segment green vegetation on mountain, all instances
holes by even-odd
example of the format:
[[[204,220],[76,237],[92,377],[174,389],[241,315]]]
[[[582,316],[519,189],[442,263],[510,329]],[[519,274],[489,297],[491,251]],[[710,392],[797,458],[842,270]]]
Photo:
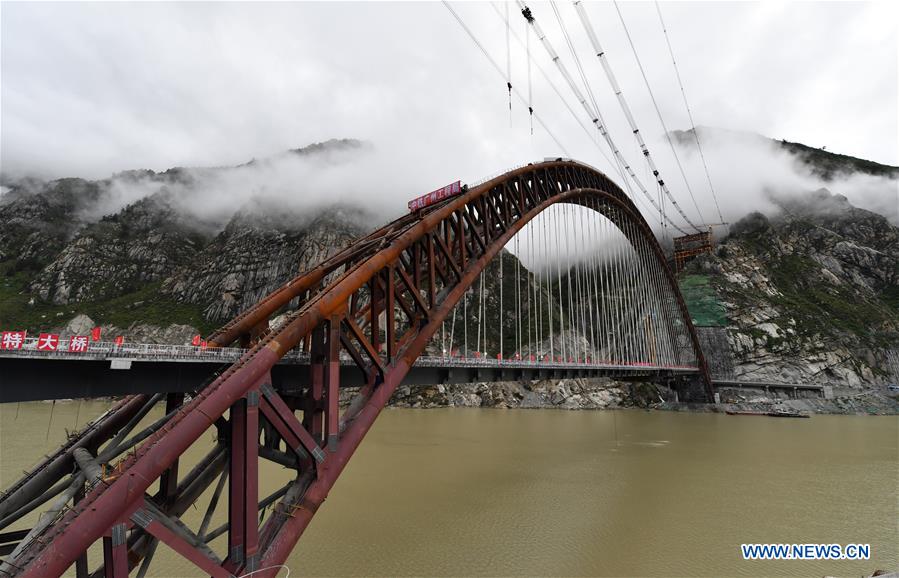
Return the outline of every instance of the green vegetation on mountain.
[[[825,179],[830,179],[839,174],[861,173],[892,178],[899,178],[899,167],[881,164],[876,162],[836,153],[798,143],[783,140],[778,141],[782,148],[795,155],[812,168],[813,172]]]
[[[26,330],[33,332],[57,328],[77,314],[86,314],[98,324],[115,326],[124,329],[136,323],[165,327],[172,324],[190,325],[205,334],[221,325],[204,317],[202,306],[178,302],[160,292],[160,282],[151,283],[139,289],[107,299],[85,301],[74,304],[56,304],[31,298],[29,291],[29,275],[24,272],[10,273],[15,261],[0,262],[0,328],[7,330]]]

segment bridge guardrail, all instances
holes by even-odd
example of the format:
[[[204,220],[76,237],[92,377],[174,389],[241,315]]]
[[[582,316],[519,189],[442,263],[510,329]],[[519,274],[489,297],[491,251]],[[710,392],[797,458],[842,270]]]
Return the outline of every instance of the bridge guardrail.
[[[0,357],[22,357],[60,359],[120,359],[166,361],[216,361],[234,363],[249,350],[242,348],[229,347],[219,348],[206,348],[190,345],[131,343],[118,344],[106,341],[88,342],[83,349],[70,350],[72,338],[60,338],[55,349],[38,349],[39,338],[31,337],[25,339],[21,347],[17,349],[0,349]],[[661,366],[648,363],[630,363],[606,360],[574,361],[515,359],[496,359],[488,357],[435,356],[420,356],[414,365],[421,367],[446,367],[527,369],[531,368],[570,369],[597,368],[608,369],[657,371],[661,370],[696,371],[696,366]],[[310,354],[301,351],[290,351],[281,361],[288,364],[309,364]],[[342,365],[351,365],[355,363],[349,355],[343,354],[341,358]]]

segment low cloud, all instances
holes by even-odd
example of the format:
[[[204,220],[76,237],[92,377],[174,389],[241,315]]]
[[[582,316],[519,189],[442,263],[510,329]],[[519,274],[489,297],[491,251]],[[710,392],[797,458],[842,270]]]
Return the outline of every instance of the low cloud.
[[[857,172],[845,173],[838,172],[826,178],[778,142],[755,134],[717,129],[700,128],[699,134],[723,217],[727,222],[733,222],[753,211],[773,214],[779,211],[778,199],[793,197],[824,188],[835,194],[843,194],[855,206],[881,214],[894,224],[899,225],[899,179]],[[682,132],[678,149],[704,218],[708,222],[717,221],[717,211],[710,192],[695,142]],[[689,216],[697,214],[682,193],[680,203],[685,207]]]
[[[126,206],[153,194],[166,194],[171,204],[186,215],[211,227],[223,227],[236,212],[301,214],[335,204],[356,207],[385,221],[395,218],[405,210],[405,200],[424,190],[425,176],[420,170],[398,171],[392,167],[391,157],[372,143],[349,140],[334,140],[260,159],[255,159],[236,167],[204,168],[178,168],[160,173],[145,171],[130,171],[113,176],[109,181],[101,202],[90,209],[89,220],[116,213]],[[442,183],[431,183],[435,188]]]

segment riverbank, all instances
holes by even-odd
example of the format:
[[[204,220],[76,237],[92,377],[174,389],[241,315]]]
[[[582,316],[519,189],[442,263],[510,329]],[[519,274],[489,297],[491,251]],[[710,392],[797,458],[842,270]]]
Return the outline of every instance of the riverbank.
[[[656,409],[675,411],[703,412],[746,411],[762,412],[779,411],[799,412],[809,414],[856,415],[899,415],[899,399],[876,390],[864,390],[851,395],[837,396],[832,399],[814,398],[792,399],[776,399],[759,396],[738,402],[714,405],[668,402],[659,405]]]
[[[390,406],[410,408],[477,407],[505,409],[548,409],[593,410],[624,408],[640,408],[676,411],[706,412],[743,411],[786,411],[821,414],[854,415],[899,415],[899,395],[889,393],[885,388],[869,389],[836,389],[831,399],[808,396],[793,400],[780,393],[749,390],[722,390],[722,403],[717,405],[676,402],[674,393],[665,387],[649,383],[619,382],[603,378],[581,379],[573,379],[520,382],[516,381],[483,383],[416,386],[400,386],[390,401]]]

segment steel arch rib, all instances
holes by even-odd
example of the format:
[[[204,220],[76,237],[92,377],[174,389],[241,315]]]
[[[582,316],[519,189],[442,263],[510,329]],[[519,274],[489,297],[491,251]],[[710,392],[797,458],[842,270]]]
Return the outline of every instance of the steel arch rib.
[[[402,255],[417,243],[426,241],[429,254],[429,297],[422,297],[424,305],[431,304],[426,315],[411,320],[407,341],[388,344],[388,359],[372,370],[373,379],[356,405],[351,406],[340,420],[339,431],[330,417],[328,433],[335,436],[318,464],[300,476],[259,532],[260,569],[283,563],[383,407],[443,321],[486,265],[525,224],[554,203],[572,203],[590,206],[586,199],[599,199],[618,210],[647,241],[677,301],[679,312],[688,330],[699,369],[706,382],[706,394],[711,394],[707,369],[696,334],[674,278],[647,223],[627,195],[602,174],[588,166],[567,160],[528,165],[493,179],[411,220],[408,215],[378,231],[386,242],[372,243],[379,237],[371,235],[339,255],[339,264],[316,268],[315,281],[302,286],[310,297],[281,327],[261,338],[247,354],[178,411],[165,427],[149,437],[122,465],[123,474],[109,483],[98,483],[79,503],[26,548],[16,561],[24,576],[60,575],[95,541],[129,519],[143,505],[146,489],[220,417],[251,391],[266,387],[266,377],[274,363],[325,324],[339,328],[356,293],[370,286],[372,318],[394,295],[394,270],[406,266]],[[244,313],[217,335],[224,336],[218,345],[225,345],[264,320],[296,294],[282,288],[262,301],[265,306],[253,314]],[[436,290],[438,274],[435,255],[448,250],[440,235],[441,224],[447,237],[455,214],[462,237],[453,238],[450,255],[458,241],[461,264],[442,274],[455,283],[446,282],[439,296]],[[463,212],[474,206],[484,227],[483,251],[465,245]],[[337,279],[315,293],[311,288],[326,276],[320,272],[336,270],[341,264],[347,268]],[[496,208],[488,196],[502,189],[505,205]],[[387,278],[386,297],[379,296],[382,276]],[[275,575],[276,569],[255,572],[260,576]],[[371,329],[375,345],[380,338],[377,327]],[[488,222],[494,229],[492,235],[487,233]],[[413,272],[421,272],[416,260]],[[473,257],[464,258],[470,248]]]

